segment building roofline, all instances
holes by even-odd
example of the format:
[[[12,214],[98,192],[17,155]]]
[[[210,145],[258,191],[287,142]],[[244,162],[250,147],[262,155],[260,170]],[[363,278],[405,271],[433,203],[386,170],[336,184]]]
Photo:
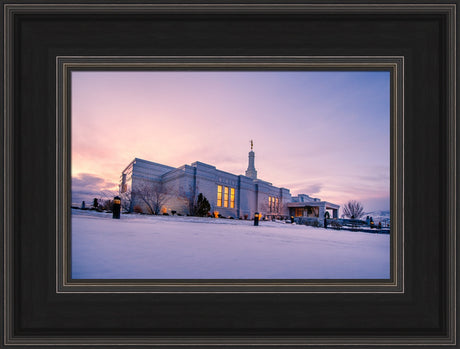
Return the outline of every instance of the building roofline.
[[[123,174],[136,160],[136,158],[135,158],[130,162],[129,163],[122,171]]]
[[[335,206],[330,208],[332,209],[339,209],[340,207],[341,206],[327,201],[323,201],[326,203],[326,206]]]
[[[330,208],[331,209],[339,209],[340,207],[340,205],[335,204],[325,201],[313,201],[309,202],[288,202],[287,205],[289,207],[308,207],[306,206],[314,207],[323,206],[323,205],[327,207],[328,205]]]
[[[175,167],[171,167],[173,166],[166,165],[151,161],[139,158],[135,158],[134,160],[158,166],[161,166],[166,168],[170,168],[172,170],[177,168]]]
[[[190,164],[191,167],[197,167],[199,165],[210,168],[211,169],[218,169],[214,166],[200,161],[196,161]],[[226,171],[221,171],[224,172]]]
[[[190,165],[186,164],[178,167],[173,167],[166,165],[143,159],[135,157],[125,168],[122,173],[126,171],[129,167],[137,161],[148,163],[154,165],[165,167],[170,169],[170,171],[163,174],[160,176],[162,177],[175,170],[184,170],[188,167],[197,168],[198,165],[221,172],[222,173],[236,177],[243,177],[249,181],[255,184],[259,184],[271,186],[280,189],[290,192],[290,189],[283,187],[278,187],[272,183],[258,178],[254,179],[242,174],[238,175],[225,171],[219,169],[212,165],[199,161],[193,161]]]
[[[177,168],[175,167],[174,167],[162,164],[147,160],[135,157],[125,168],[122,172],[122,173],[127,170],[130,166],[136,162],[142,162],[150,164],[157,166],[159,166],[173,170]]]

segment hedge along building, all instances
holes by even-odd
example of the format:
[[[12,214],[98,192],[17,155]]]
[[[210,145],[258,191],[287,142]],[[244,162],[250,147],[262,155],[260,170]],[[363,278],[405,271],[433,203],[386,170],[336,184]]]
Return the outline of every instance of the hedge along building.
[[[198,194],[202,193],[208,200],[211,206],[211,211],[226,217],[241,218],[252,218],[257,211],[267,218],[283,218],[298,214],[307,215],[312,212],[307,208],[302,211],[291,208],[290,203],[299,201],[300,196],[292,198],[289,189],[277,187],[268,182],[257,178],[257,172],[255,168],[255,155],[252,142],[249,154],[248,167],[244,175],[235,175],[218,169],[214,166],[200,162],[196,162],[176,168],[136,158],[124,169],[121,176],[120,191],[121,196],[125,203],[125,209],[132,211],[137,205],[144,212],[152,211],[143,198],[149,190],[149,200],[154,201],[158,204],[158,212],[169,213],[173,211],[183,215],[191,213],[191,204],[196,201]],[[317,218],[323,218],[325,213],[317,209]],[[314,202],[313,206],[317,207],[319,202]],[[309,197],[305,194],[302,198]]]

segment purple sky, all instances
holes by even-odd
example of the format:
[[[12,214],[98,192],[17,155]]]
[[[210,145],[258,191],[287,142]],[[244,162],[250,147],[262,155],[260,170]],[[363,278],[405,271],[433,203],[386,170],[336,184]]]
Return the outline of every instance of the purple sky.
[[[390,78],[387,72],[72,72],[72,191],[74,204],[100,196],[101,190],[116,191],[121,171],[136,157],[176,167],[196,161],[202,161],[234,174],[244,174],[247,164],[250,139],[254,139],[255,163],[259,178],[290,190],[293,195],[303,193],[342,205],[349,200],[360,200],[367,211],[389,209],[390,117]]]

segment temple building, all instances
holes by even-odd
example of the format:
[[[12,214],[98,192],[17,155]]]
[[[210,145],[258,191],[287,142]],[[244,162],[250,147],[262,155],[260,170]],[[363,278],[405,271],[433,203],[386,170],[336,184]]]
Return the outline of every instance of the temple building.
[[[184,215],[190,214],[191,207],[200,192],[208,199],[211,206],[211,213],[227,217],[247,219],[253,218],[256,212],[260,213],[264,219],[279,218],[286,218],[293,216],[315,217],[322,221],[327,211],[331,212],[330,217],[337,217],[339,206],[334,204],[322,201],[304,194],[292,197],[289,189],[275,186],[271,183],[257,178],[257,172],[255,166],[255,156],[252,140],[249,155],[248,167],[244,175],[237,175],[217,169],[215,166],[200,162],[196,162],[176,168],[137,158],[132,161],[123,171],[121,176],[120,193],[125,202],[129,203],[127,210],[133,211],[136,207],[144,212],[152,211],[152,207],[146,204],[145,195],[157,204],[160,213],[176,213]]]

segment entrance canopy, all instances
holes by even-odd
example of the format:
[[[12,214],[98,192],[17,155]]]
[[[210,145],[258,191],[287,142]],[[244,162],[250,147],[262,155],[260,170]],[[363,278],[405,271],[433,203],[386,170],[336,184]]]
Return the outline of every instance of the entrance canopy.
[[[338,218],[338,211],[340,206],[329,202],[323,201],[313,201],[309,202],[293,202],[287,203],[291,216],[300,217],[310,217],[323,218],[327,210],[332,210],[332,214],[333,218]]]

